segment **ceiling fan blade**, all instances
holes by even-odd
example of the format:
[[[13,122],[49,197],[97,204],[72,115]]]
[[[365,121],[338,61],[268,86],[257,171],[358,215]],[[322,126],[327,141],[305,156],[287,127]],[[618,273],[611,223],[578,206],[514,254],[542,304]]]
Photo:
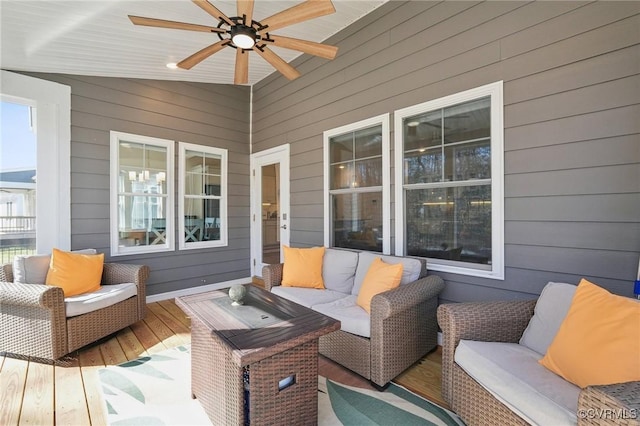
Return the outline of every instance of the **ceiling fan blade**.
[[[254,0],[237,0],[237,13],[239,17],[246,16],[245,21],[245,25],[250,26],[252,22],[253,16],[254,4]]]
[[[271,35],[270,33],[270,39],[264,39],[263,41],[274,45],[280,47],[299,51],[313,55],[329,59],[334,59],[338,51],[338,47],[310,41],[281,36]]]
[[[223,49],[230,42],[225,39],[204,48],[178,63],[177,66],[182,69],[191,69],[191,68],[210,56]]]
[[[177,29],[193,31],[220,33],[226,32],[226,30],[220,28],[195,24],[173,21],[151,18],[129,15],[129,18],[133,24],[138,25],[154,27]]]
[[[193,2],[208,13],[215,18],[220,21],[224,21],[227,25],[233,25],[234,23],[223,13],[209,2],[206,0],[192,0]]]
[[[235,67],[234,84],[247,84],[248,80],[249,52],[242,49],[237,49]]]
[[[299,4],[280,12],[260,21],[262,25],[266,26],[268,32],[274,31],[281,28],[336,12],[331,0],[309,0]]]
[[[300,74],[297,70],[287,63],[279,56],[265,46],[262,46],[262,49],[257,47],[253,50],[257,53],[262,57],[287,78],[290,80],[294,80],[300,76]]]

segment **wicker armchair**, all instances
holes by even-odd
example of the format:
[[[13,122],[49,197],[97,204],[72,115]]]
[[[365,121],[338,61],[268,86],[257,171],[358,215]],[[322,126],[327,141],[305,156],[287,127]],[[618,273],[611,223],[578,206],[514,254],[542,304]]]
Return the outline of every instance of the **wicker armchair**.
[[[444,281],[438,276],[430,275],[373,297],[371,305],[371,326],[370,339],[339,330],[319,338],[319,353],[335,361],[369,380],[378,387],[383,388],[393,379],[437,346],[437,333],[436,310],[438,302],[438,296],[444,287]],[[282,278],[283,264],[274,264],[263,267],[263,277],[266,289],[270,291],[272,287],[280,285]]]
[[[132,282],[137,285],[137,295],[116,304],[88,313],[67,318],[65,314],[64,294],[61,288],[47,285],[14,283],[12,265],[4,264],[0,268],[0,352],[54,360],[138,321],[144,317],[146,305],[146,282],[150,269],[146,266],[110,263],[104,263],[102,286]]]
[[[536,300],[526,301],[483,302],[448,304],[439,305],[437,313],[438,322],[442,330],[443,339],[442,372],[442,395],[444,399],[467,425],[485,425],[489,424],[512,425],[527,425],[528,423],[514,413],[480,385],[455,363],[453,356],[460,339],[468,340],[518,343],[533,314]],[[578,403],[578,425],[610,424],[623,425],[640,425],[640,381],[621,384],[605,386],[589,386],[581,391]]]

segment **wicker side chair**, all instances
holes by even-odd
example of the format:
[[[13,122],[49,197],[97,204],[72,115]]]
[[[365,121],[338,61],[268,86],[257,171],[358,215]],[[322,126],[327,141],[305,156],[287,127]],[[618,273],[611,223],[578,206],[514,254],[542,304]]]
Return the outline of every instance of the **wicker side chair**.
[[[439,306],[437,312],[438,322],[442,330],[442,395],[445,400],[467,425],[527,425],[528,423],[499,401],[456,364],[454,358],[456,348],[461,339],[468,340],[517,343],[525,330],[534,312],[535,300],[528,301],[511,301],[444,304]],[[619,425],[640,425],[640,381],[606,386],[589,386],[581,391],[578,403],[578,425],[614,424]],[[608,420],[598,415],[617,414],[624,418]]]
[[[103,337],[107,336],[144,318],[146,306],[146,284],[149,274],[148,266],[111,263],[105,263],[101,283],[104,286],[123,283],[136,283],[138,294],[123,301],[92,312],[67,318],[65,309],[64,294],[60,287],[37,284],[14,283],[12,265],[5,264],[0,267],[0,352],[25,356],[55,360]]]
[[[369,380],[379,388],[383,388],[393,379],[437,346],[437,332],[436,311],[438,303],[438,296],[444,287],[444,282],[439,276],[429,275],[373,297],[371,305],[371,322],[370,339],[340,330],[328,334],[319,338],[319,352],[324,355]],[[263,277],[266,289],[270,291],[272,287],[280,285],[282,280],[283,264],[274,264],[263,267]]]

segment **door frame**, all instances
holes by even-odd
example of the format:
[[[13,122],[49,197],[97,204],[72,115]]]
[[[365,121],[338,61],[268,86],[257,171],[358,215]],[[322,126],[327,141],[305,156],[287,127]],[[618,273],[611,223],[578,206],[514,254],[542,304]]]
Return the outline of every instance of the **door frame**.
[[[250,159],[250,192],[251,214],[250,218],[251,224],[251,250],[250,269],[253,276],[261,276],[263,264],[262,259],[262,223],[261,219],[262,213],[262,178],[259,171],[262,166],[280,163],[280,228],[280,245],[289,245],[291,216],[290,215],[290,144],[284,144],[273,148],[251,154]]]

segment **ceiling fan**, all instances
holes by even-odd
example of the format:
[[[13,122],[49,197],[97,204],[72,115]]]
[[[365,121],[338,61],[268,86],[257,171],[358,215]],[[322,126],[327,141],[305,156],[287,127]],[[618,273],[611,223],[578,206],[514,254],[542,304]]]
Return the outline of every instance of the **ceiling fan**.
[[[136,25],[215,33],[220,40],[204,48],[179,62],[177,66],[183,69],[189,69],[226,47],[236,48],[236,54],[234,80],[234,84],[246,84],[248,80],[248,51],[254,51],[290,80],[300,77],[300,73],[270,49],[269,45],[290,49],[329,59],[335,58],[338,49],[337,47],[305,40],[274,35],[271,31],[333,13],[335,9],[331,0],[307,0],[260,21],[253,20],[254,0],[237,0],[237,17],[228,17],[207,0],[193,0],[191,1],[218,20],[217,26],[210,26],[129,15],[129,19]]]

